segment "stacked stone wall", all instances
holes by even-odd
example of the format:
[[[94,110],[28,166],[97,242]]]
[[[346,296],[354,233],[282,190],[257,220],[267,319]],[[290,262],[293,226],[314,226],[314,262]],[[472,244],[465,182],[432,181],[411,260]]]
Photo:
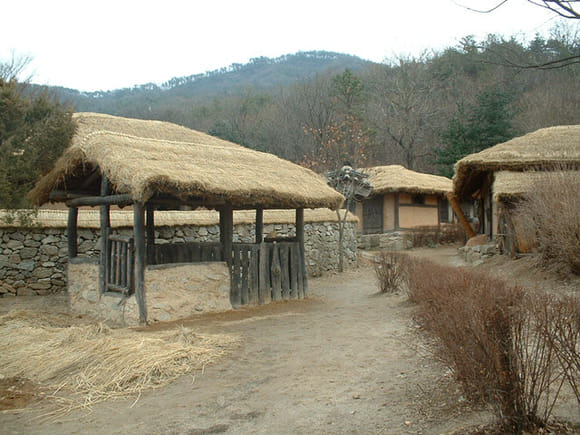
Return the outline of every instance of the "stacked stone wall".
[[[0,228],[0,297],[22,295],[42,295],[59,292],[66,288],[67,242],[66,228]],[[305,223],[305,254],[308,271],[311,276],[317,276],[327,271],[336,270],[338,266],[338,224],[330,222],[316,223]],[[189,226],[161,227],[156,230],[156,243],[203,242],[219,241],[219,225],[211,226]],[[78,257],[99,257],[99,229],[78,228]],[[345,265],[357,264],[357,245],[355,225],[349,222],[345,230]],[[234,242],[252,243],[255,239],[254,224],[237,224],[234,230]],[[291,224],[264,224],[264,233],[281,237],[295,237],[295,226]],[[127,235],[132,235],[132,228],[120,228],[113,231]]]

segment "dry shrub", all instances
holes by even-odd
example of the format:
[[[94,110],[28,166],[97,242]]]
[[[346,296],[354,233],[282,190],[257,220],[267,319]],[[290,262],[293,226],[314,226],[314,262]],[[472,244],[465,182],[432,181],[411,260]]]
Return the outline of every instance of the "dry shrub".
[[[414,228],[408,232],[408,237],[411,242],[413,247],[434,246],[440,244],[451,244],[461,242],[461,243],[465,242],[465,232],[460,224],[443,224],[439,226],[422,226]]]
[[[578,380],[578,360],[580,304],[577,299],[567,299],[527,291],[520,287],[508,285],[504,282],[469,270],[439,266],[426,261],[415,261],[408,279],[410,298],[419,305],[419,319],[424,328],[437,338],[439,356],[453,371],[467,396],[473,401],[492,405],[505,433],[518,433],[545,425],[559,396],[560,390],[566,381],[577,394]]]
[[[62,391],[68,393],[54,398],[61,404],[60,412],[88,406],[107,399],[137,396],[143,391],[165,385],[183,374],[195,372],[223,355],[236,341],[235,337],[218,334],[214,335],[198,334],[187,328],[178,328],[162,331],[139,331],[128,329],[113,330],[103,325],[75,325],[60,327],[23,313],[16,312],[0,317],[0,365],[4,376],[30,379],[55,392]],[[66,397],[72,393],[72,399]]]
[[[390,293],[395,292],[401,288],[401,286],[405,281],[405,275],[408,270],[407,263],[410,259],[404,254],[393,252],[381,252],[375,257],[374,268],[380,293]]]
[[[521,227],[535,230],[539,250],[544,264],[565,271],[569,271],[580,276],[580,171],[563,168],[559,170],[542,174],[541,181],[536,181],[530,190],[530,193],[526,194],[517,206],[514,216],[515,220],[519,222]]]

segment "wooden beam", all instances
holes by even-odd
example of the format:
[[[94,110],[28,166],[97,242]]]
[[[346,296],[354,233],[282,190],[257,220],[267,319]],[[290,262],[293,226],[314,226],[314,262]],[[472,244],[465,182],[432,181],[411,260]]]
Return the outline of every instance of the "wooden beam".
[[[255,243],[258,244],[262,243],[263,239],[263,208],[258,208],[256,209],[255,230]]]
[[[109,205],[104,204],[100,206],[100,252],[99,275],[99,290],[102,295],[107,290],[106,282],[108,277],[106,272],[107,270],[108,257],[107,246],[107,238],[110,226],[110,209]],[[108,195],[109,191],[109,186],[108,179],[103,174],[101,181],[101,185],[100,192],[103,197]]]
[[[69,208],[67,228],[67,234],[68,256],[69,259],[77,257],[78,249],[77,231],[78,225],[78,208],[74,207]]]
[[[155,209],[153,204],[148,203],[146,207],[146,247],[147,255],[146,259],[148,264],[154,264],[155,246],[155,232],[154,219]]]
[[[66,205],[70,207],[91,206],[103,206],[118,205],[120,206],[125,205],[129,205],[133,203],[133,197],[129,194],[120,194],[118,195],[108,195],[96,196],[80,197],[72,199],[66,201]]]
[[[142,325],[147,324],[147,313],[145,289],[145,266],[146,262],[145,229],[145,217],[144,204],[141,202],[135,202],[134,207],[134,228],[135,250],[135,294],[139,312],[139,320]]]
[[[453,192],[448,192],[446,195],[454,211],[458,217],[461,224],[466,232],[468,238],[472,238],[476,235],[473,229],[467,219],[461,207],[457,196]]]

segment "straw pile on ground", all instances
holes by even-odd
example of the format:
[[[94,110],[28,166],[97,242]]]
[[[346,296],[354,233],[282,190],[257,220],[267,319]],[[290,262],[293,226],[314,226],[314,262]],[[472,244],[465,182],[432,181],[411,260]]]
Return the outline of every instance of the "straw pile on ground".
[[[54,169],[42,178],[30,194],[30,198],[38,205],[48,202],[51,190],[82,191],[83,183],[96,168],[106,175],[116,193],[130,194],[134,200],[146,202],[153,194],[166,194],[182,199],[195,198],[212,207],[227,202],[237,208],[308,208],[327,207],[333,209],[339,208],[345,198],[326,185],[325,179],[311,171],[270,154],[256,151],[198,132],[164,122],[139,120],[89,113],[77,113],[74,118],[78,126],[71,145],[56,163]]]
[[[74,323],[62,328],[62,319],[19,311],[0,316],[0,368],[2,376],[29,379],[48,389],[59,406],[58,413],[91,406],[98,402],[110,399],[132,397],[138,398],[143,391],[163,386],[182,375],[189,374],[193,375],[222,356],[237,343],[238,338],[226,335],[211,335],[199,334],[183,327],[159,331],[144,331],[125,329],[114,330],[102,325]]]
[[[384,194],[394,192],[406,192],[420,194],[444,194],[452,190],[452,181],[445,177],[417,172],[408,169],[400,165],[390,165],[386,166],[380,166],[361,169],[365,174],[369,174],[369,181],[373,187],[372,195],[379,194]]]

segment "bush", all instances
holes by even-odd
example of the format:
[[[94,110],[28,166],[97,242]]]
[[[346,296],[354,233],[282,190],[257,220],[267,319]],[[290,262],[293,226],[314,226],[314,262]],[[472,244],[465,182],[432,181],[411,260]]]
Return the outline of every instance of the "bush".
[[[382,252],[376,256],[374,268],[380,292],[385,293],[391,293],[397,291],[405,281],[405,274],[408,269],[405,264],[409,261],[406,255],[394,252]]]
[[[452,370],[469,400],[492,405],[505,433],[517,433],[543,426],[548,420],[563,384],[567,381],[578,397],[578,361],[580,302],[575,298],[566,298],[527,291],[517,286],[510,286],[501,281],[469,270],[438,266],[430,262],[414,261],[408,276],[410,299],[419,304],[419,320],[425,330],[434,335],[438,344],[437,353]]]
[[[560,270],[569,271],[580,276],[580,171],[572,170],[562,167],[557,171],[538,173],[537,178],[530,191],[516,207],[515,220],[519,221],[522,227],[535,231],[539,249],[544,265],[553,266]]]

